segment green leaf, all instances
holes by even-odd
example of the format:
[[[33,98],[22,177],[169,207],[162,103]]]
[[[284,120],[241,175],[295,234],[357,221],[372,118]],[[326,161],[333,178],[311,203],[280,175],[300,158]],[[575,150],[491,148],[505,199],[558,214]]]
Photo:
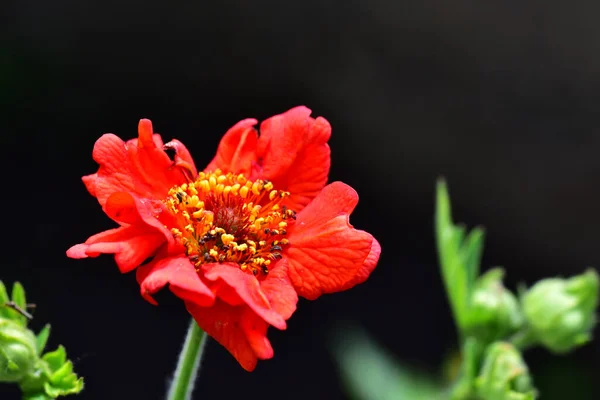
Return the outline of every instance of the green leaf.
[[[20,283],[14,283],[12,291],[12,298],[9,298],[5,285],[0,280],[0,381],[17,383],[23,393],[23,400],[50,400],[60,396],[78,393],[84,388],[83,378],[78,378],[73,371],[73,363],[67,360],[66,352],[63,346],[59,346],[55,351],[47,353],[41,356],[49,338],[50,330],[50,325],[46,325],[37,335],[27,328],[27,316],[23,315],[27,306],[25,292]],[[12,302],[9,306],[5,304]]]
[[[11,301],[10,297],[9,297],[5,286],[0,280],[0,317],[19,323],[19,325],[24,326],[21,316],[12,306],[8,305]]]
[[[58,349],[53,352],[45,354],[42,359],[47,363],[49,371],[50,371],[48,379],[44,384],[44,389],[47,395],[51,396],[53,398],[70,394],[78,393],[82,390],[84,385],[83,378],[78,378],[76,374],[73,371],[73,366],[72,362],[67,360],[66,352],[63,346],[59,346]]]
[[[15,304],[24,309],[26,308],[26,301],[25,292],[23,286],[19,282],[15,282],[13,285],[12,294],[12,300]]]
[[[465,269],[461,267],[458,255],[458,251],[464,230],[456,229],[452,222],[450,203],[445,180],[438,180],[437,187],[437,195],[435,219],[435,224],[437,248],[441,269],[442,275],[454,317],[458,324],[462,327],[461,313],[466,304],[466,294],[467,278]]]
[[[65,351],[63,346],[59,346],[57,350],[45,354],[41,359],[36,373],[31,375],[20,383],[21,389],[32,399],[36,399],[36,396],[43,396],[39,399],[54,399],[61,396],[78,393],[83,390],[84,384],[83,378],[78,378],[73,371],[73,366],[72,362],[67,360]]]
[[[78,393],[83,389],[84,385],[83,378],[78,378],[76,374],[73,371],[73,365],[71,361],[67,361],[51,375],[49,380],[44,385],[44,389],[46,393],[54,398],[60,396]]]
[[[65,348],[61,345],[55,351],[44,354],[42,358],[46,363],[47,361],[48,366],[53,373],[61,368],[66,361],[66,353]]]
[[[363,333],[355,331],[346,331],[341,338],[336,338],[333,342],[333,353],[337,361],[342,380],[352,398],[359,400],[436,400],[442,398],[442,390],[437,381],[426,374],[417,371],[399,363],[395,360],[383,349],[372,341]]]
[[[40,355],[42,354],[45,347],[50,334],[50,328],[51,328],[49,324],[46,324],[42,330],[40,331],[36,337],[36,345],[39,356]]]
[[[471,290],[474,286],[477,278],[480,272],[480,266],[483,250],[483,246],[485,233],[482,227],[475,227],[468,235],[461,248],[461,258],[467,271],[467,285]]]
[[[52,400],[53,398],[44,393],[36,393],[34,394],[24,394],[23,396],[23,400]]]
[[[54,385],[58,385],[66,379],[73,371],[73,367],[72,362],[68,361],[69,362],[64,363],[58,370],[54,372],[51,378],[50,382]]]
[[[6,303],[10,301],[6,288],[3,282],[1,280],[0,283],[0,317],[6,318],[8,319],[12,319],[13,315],[10,311],[12,311],[11,309],[5,306]]]
[[[53,399],[60,396],[64,396],[72,394],[76,394],[82,391],[84,387],[84,382],[82,377],[71,382],[63,381],[63,386],[59,387],[54,386],[49,383],[44,384],[44,389],[49,396]]]
[[[466,227],[455,225],[452,220],[451,205],[446,183],[443,179],[438,179],[437,186],[435,220],[436,241],[439,260],[443,279],[454,318],[458,326],[459,331],[463,334],[468,318],[470,298],[479,272],[483,248],[484,232],[482,228],[475,228],[465,237]]]
[[[0,304],[3,304],[9,301],[9,298],[7,293],[6,288],[3,282],[1,280],[0,283]]]
[[[26,300],[25,292],[23,286],[18,282],[14,282],[12,290],[12,299],[13,303],[22,309],[22,310],[26,310],[27,305]],[[15,316],[13,318],[21,323],[21,325],[26,326],[28,321],[26,317],[20,313],[14,310],[11,310]]]

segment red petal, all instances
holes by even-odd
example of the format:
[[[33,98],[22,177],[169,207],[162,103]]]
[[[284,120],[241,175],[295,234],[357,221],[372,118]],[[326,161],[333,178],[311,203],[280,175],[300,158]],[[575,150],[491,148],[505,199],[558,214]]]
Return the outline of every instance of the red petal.
[[[257,359],[265,359],[273,357],[273,350],[266,336],[267,324],[257,316],[246,306],[233,307],[218,299],[212,307],[202,307],[190,302],[186,302],[187,309],[202,329],[230,352],[245,370],[252,371],[256,367]]]
[[[164,233],[167,240],[172,241],[172,235],[169,230],[165,228],[164,223],[158,220],[157,218],[165,219],[171,216],[162,202],[152,200],[135,198],[132,194],[125,192],[117,192],[110,195],[106,200],[104,208],[105,214],[118,223],[131,225],[136,224],[144,224],[154,228]]]
[[[104,210],[109,217],[120,223],[129,224],[129,225],[143,223],[144,219],[140,214],[136,201],[130,193],[124,192],[117,192],[110,195],[107,199],[104,208]],[[157,220],[150,215],[146,215],[147,218],[151,223]],[[147,209],[144,207],[140,207],[144,214],[149,214]]]
[[[100,233],[89,238],[85,243],[74,246],[68,250],[67,255],[72,258],[96,257],[101,254],[115,254],[115,259],[122,272],[128,272],[140,265],[144,260],[154,254],[159,247],[166,243],[171,252],[180,251],[180,246],[173,238],[172,233],[155,217],[160,215],[164,207],[161,202],[156,203],[149,200],[140,200],[128,193],[120,192],[111,194],[106,200],[104,208],[107,215],[123,226],[119,228]],[[169,217],[169,213],[163,212],[164,216]]]
[[[146,193],[150,190],[144,183],[140,183],[136,191],[134,175],[131,170],[131,166],[127,156],[127,148],[125,142],[113,134],[105,134],[98,139],[94,147],[93,156],[94,160],[100,164],[99,172],[87,177],[86,187],[91,188],[93,176],[94,177],[93,184],[95,194],[101,205],[104,205],[109,195],[115,192],[132,192],[139,193],[140,190]]]
[[[185,177],[179,169],[173,167],[173,162],[166,153],[163,148],[163,143],[160,135],[154,134],[151,121],[147,119],[142,119],[139,123],[139,137],[137,141],[137,145],[128,146],[129,156],[137,170],[138,174],[142,181],[147,182],[158,195],[152,198],[160,198],[165,197],[169,189],[176,184],[180,184],[186,181]]]
[[[378,263],[381,252],[381,247],[378,241],[374,237],[373,239],[371,249],[369,254],[353,280],[349,282],[342,288],[339,290],[346,290],[351,288],[356,285],[364,282],[370,275]]]
[[[327,183],[330,166],[330,150],[327,143],[331,135],[331,126],[324,118],[320,117],[315,120],[310,117],[311,110],[305,107],[296,107],[285,113],[273,117],[264,121],[261,125],[261,134],[258,142],[257,155],[262,161],[262,169],[255,173],[261,178],[271,180],[276,188],[291,192],[290,198],[285,202],[289,208],[299,211],[311,201]]]
[[[102,254],[115,254],[115,259],[120,271],[124,273],[132,270],[139,266],[143,261],[155,253],[158,247],[166,241],[163,234],[154,230],[150,230],[137,226],[129,226],[110,230],[92,236],[83,244],[79,244],[72,247],[67,251],[67,256],[71,258],[77,258],[96,257]]]
[[[157,255],[153,261],[139,268],[136,273],[136,278],[140,286],[142,296],[153,305],[158,303],[150,296],[169,283],[170,290],[177,296],[186,301],[196,303],[205,307],[213,305],[215,298],[214,294],[200,278],[196,270],[187,257],[183,255],[171,257],[166,257],[165,251]]]
[[[253,127],[258,122],[254,119],[247,119],[238,123],[225,134],[221,141],[216,155],[205,170],[210,171],[219,168],[227,172],[246,174],[251,179],[267,179],[272,181],[277,189],[291,191],[291,196],[284,202],[287,207],[298,211],[311,201],[326,184],[330,167],[330,150],[327,143],[331,134],[331,128],[328,122],[321,117],[314,119],[310,117],[311,110],[302,106],[265,120],[261,125],[261,134],[257,141],[257,133]]]
[[[373,237],[366,232],[354,229],[349,222],[349,215],[358,202],[358,196],[352,188],[340,182],[334,182],[326,187],[310,204],[297,215],[297,220],[289,238],[291,244],[286,253],[289,263],[289,273],[291,281],[300,296],[310,299],[315,299],[324,293],[336,292],[344,289],[364,272],[363,266],[373,247]]]
[[[297,154],[303,147],[306,135],[310,127],[311,120],[310,116],[311,110],[305,107],[301,106],[292,109],[286,112],[272,117],[262,122],[260,126],[260,135],[257,148],[258,157],[263,159],[262,164],[262,174],[268,179],[275,179],[285,174],[295,160]]]
[[[164,225],[174,226],[173,215],[165,210],[165,206],[162,202],[148,199],[139,199],[133,196],[129,193],[121,192],[110,194],[107,199],[104,208],[105,213],[112,219],[120,224],[135,225],[139,225],[142,230],[144,229],[162,234],[165,241],[168,243],[171,254],[179,250],[180,245],[173,237],[171,232]]]
[[[290,318],[295,311],[298,300],[298,296],[290,281],[288,274],[288,263],[286,259],[281,259],[275,266],[271,268],[267,277],[261,283],[261,289],[265,294],[272,308],[286,320]]]
[[[249,174],[253,162],[256,162],[256,148],[258,135],[254,127],[258,121],[254,119],[246,119],[239,122],[227,131],[221,140],[216,154],[205,170],[208,171],[213,171],[218,168],[226,172],[240,173]]]
[[[130,192],[142,198],[152,198],[159,199],[164,198],[171,187],[185,182],[185,177],[179,169],[173,167],[173,163],[163,149],[160,135],[152,134],[152,126],[150,120],[141,120],[139,126],[139,139],[130,140],[126,143],[113,134],[105,134],[94,145],[93,158],[100,166],[97,173],[84,178],[84,182],[89,191],[94,193],[103,207],[110,194],[117,192]],[[182,154],[188,151],[181,150]]]
[[[269,325],[261,318],[249,309],[246,308],[242,314],[241,323],[242,329],[250,346],[256,355],[258,359],[269,359],[273,357],[274,351],[266,335]]]
[[[220,280],[232,288],[248,307],[269,324],[281,329],[286,329],[286,324],[285,319],[275,310],[272,307],[257,278],[250,274],[243,272],[237,264],[225,264],[205,264],[201,266],[205,278],[210,281],[216,282]]]
[[[92,196],[96,197],[95,182],[97,178],[97,174],[92,174],[90,175],[84,176],[83,175],[82,180],[88,191]]]
[[[218,298],[213,307],[203,307],[186,301],[186,306],[201,328],[230,351],[230,352],[246,370],[253,370],[258,359],[265,359],[273,357],[273,349],[266,335],[269,324],[285,330],[285,321],[295,310],[298,298],[287,276],[287,265],[285,260],[281,260],[271,270],[265,279],[259,282],[252,274],[243,273],[236,264],[207,264],[202,266],[204,278],[215,283],[211,288],[217,294]]]

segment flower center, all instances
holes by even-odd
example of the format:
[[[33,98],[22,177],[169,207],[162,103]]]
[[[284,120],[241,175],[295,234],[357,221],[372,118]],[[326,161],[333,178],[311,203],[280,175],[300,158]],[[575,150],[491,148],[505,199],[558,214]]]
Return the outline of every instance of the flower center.
[[[169,192],[165,204],[178,221],[178,227],[170,229],[175,238],[185,246],[186,254],[192,263],[197,267],[204,263],[225,262],[237,263],[243,271],[249,271],[256,275],[260,273],[267,275],[270,263],[282,257],[281,252],[288,243],[286,238],[288,226],[296,219],[296,213],[280,204],[291,193],[274,189],[271,182],[264,180],[251,181],[241,174],[223,173],[218,169],[213,172],[200,172],[195,181],[172,188]]]

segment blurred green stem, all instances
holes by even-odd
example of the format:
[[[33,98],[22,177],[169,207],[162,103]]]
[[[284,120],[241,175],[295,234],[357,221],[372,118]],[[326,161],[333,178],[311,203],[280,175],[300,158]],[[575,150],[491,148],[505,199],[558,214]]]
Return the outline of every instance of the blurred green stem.
[[[184,345],[180,354],[176,370],[167,396],[167,400],[190,400],[193,391],[196,378],[199,371],[199,367],[207,337],[204,331],[203,332],[192,317],[188,330]]]
[[[461,372],[458,379],[451,389],[450,388],[449,400],[470,400],[474,399],[473,390],[475,377],[477,376],[478,370],[478,366],[483,353],[482,345],[473,337],[467,337],[465,340],[462,353],[462,359]]]
[[[516,333],[516,334],[511,337],[509,341],[518,349],[522,352],[535,344],[535,337],[529,329],[527,329]]]
[[[449,400],[469,400],[471,393],[471,386],[469,381],[464,379],[460,379],[452,388],[450,392]]]

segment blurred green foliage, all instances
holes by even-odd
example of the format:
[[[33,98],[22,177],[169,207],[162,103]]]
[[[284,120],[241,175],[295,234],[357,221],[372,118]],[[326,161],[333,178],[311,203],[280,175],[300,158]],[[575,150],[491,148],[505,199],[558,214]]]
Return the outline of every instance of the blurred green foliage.
[[[67,395],[79,393],[83,388],[83,378],[78,378],[73,371],[73,363],[67,359],[65,349],[61,346],[54,351],[43,354],[50,332],[50,326],[46,325],[36,336],[27,326],[28,322],[31,317],[27,311],[28,305],[26,301],[25,291],[20,283],[14,283],[11,298],[4,285],[0,280],[0,382],[18,384],[22,391],[24,400],[48,400]]]
[[[461,353],[446,364],[446,375],[452,375],[455,380],[450,386],[440,378],[413,369],[400,363],[358,330],[347,332],[333,344],[334,354],[339,366],[341,377],[351,397],[358,400],[536,400],[540,395],[521,352],[535,346],[541,346],[553,353],[567,353],[590,341],[596,322],[600,281],[594,268],[568,279],[558,278],[543,279],[516,296],[503,285],[504,269],[494,267],[480,276],[484,234],[483,228],[476,228],[469,232],[461,225],[455,225],[452,220],[450,200],[445,182],[440,179],[437,186],[435,229],[440,268],[450,306],[457,328]],[[554,399],[573,398],[581,399],[577,386],[570,385],[569,371],[564,371],[555,379],[540,379],[546,386],[559,385],[559,381],[564,381],[565,387],[573,386],[571,391],[556,388],[545,393],[559,395]],[[547,377],[551,363],[545,363]]]
[[[416,371],[403,365],[393,358],[382,348],[376,344],[363,332],[357,329],[346,329],[343,334],[336,338],[331,347],[338,364],[342,380],[348,394],[355,400],[411,400],[426,399],[430,400],[443,399],[441,386],[435,378],[424,373]]]

